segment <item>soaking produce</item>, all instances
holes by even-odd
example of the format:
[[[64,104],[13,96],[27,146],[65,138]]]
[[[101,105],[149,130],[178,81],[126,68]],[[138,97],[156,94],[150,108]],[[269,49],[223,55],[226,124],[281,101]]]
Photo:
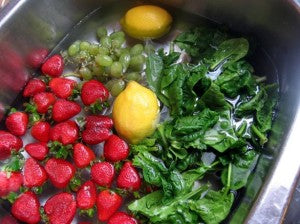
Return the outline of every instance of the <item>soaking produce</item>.
[[[24,223],[71,223],[75,217],[86,223],[105,222],[109,224],[166,223],[188,224],[203,223],[213,224],[221,222],[227,218],[240,190],[247,185],[261,153],[268,140],[277,101],[278,84],[270,84],[265,76],[258,76],[248,57],[251,47],[246,37],[233,35],[221,28],[204,25],[183,30],[162,48],[161,42],[156,40],[171,29],[172,17],[166,10],[156,6],[145,5],[131,8],[121,20],[122,30],[112,30],[101,25],[96,31],[97,41],[78,40],[72,43],[67,50],[48,58],[41,66],[40,76],[29,80],[23,92],[26,102],[18,109],[11,108],[6,117],[6,130],[0,131],[0,159],[4,164],[0,173],[0,197],[12,204],[11,214]],[[41,194],[55,188],[55,194],[47,195],[45,203],[40,203]],[[31,136],[29,143],[23,136]],[[136,39],[129,38],[126,34]]]
[[[130,36],[139,39],[144,39],[148,38],[152,39],[154,38],[158,38],[166,34],[170,30],[172,22],[172,18],[170,14],[164,9],[157,6],[149,5],[143,5],[132,8],[126,12],[125,16],[121,20],[120,22],[124,31]]]
[[[144,87],[133,81],[131,81],[126,88],[115,100],[112,113],[113,117],[114,124],[118,134],[127,140],[131,143],[137,143],[146,137],[152,134],[156,127],[159,117],[159,103],[157,98],[155,94],[149,89]]]

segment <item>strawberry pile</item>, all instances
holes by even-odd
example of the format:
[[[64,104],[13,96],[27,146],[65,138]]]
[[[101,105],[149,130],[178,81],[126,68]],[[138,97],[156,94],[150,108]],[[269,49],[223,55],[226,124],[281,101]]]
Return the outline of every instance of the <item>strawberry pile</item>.
[[[79,82],[62,76],[64,68],[64,59],[59,55],[54,55],[45,61],[41,67],[42,76],[29,80],[23,92],[23,96],[28,100],[24,105],[24,111],[11,110],[5,121],[6,130],[0,130],[0,161],[4,164],[0,173],[0,197],[12,203],[11,210],[12,216],[5,217],[5,219],[16,219],[22,222],[29,223],[49,222],[54,224],[71,223],[77,213],[87,219],[95,217],[100,221],[112,224],[134,224],[138,221],[127,213],[119,210],[127,197],[136,196],[142,185],[140,175],[129,159],[130,149],[128,144],[113,132],[113,120],[108,116],[100,115],[107,106],[110,94],[108,90],[101,82],[94,80]],[[40,204],[39,196],[44,188],[48,188],[55,187],[59,192],[49,197],[44,205]],[[24,145],[22,138],[26,135],[31,135],[32,142]],[[98,150],[103,146],[103,153]]]

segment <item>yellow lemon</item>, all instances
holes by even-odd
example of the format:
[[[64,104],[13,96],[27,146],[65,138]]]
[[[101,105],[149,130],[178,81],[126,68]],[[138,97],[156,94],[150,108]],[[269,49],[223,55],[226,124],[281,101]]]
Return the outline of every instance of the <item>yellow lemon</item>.
[[[138,6],[128,10],[124,17],[122,18],[120,22],[122,26],[124,31],[130,36],[139,39],[153,38],[158,38],[162,36],[167,33],[170,29],[172,21],[171,15],[164,9],[157,6],[151,5],[141,5],[143,6]]]
[[[154,92],[147,88],[141,85],[134,81],[130,81],[124,91],[119,94],[114,103],[112,113],[113,117],[114,125],[119,135],[125,139],[131,144],[135,144],[146,137],[151,135],[154,131],[156,127],[157,123],[159,119],[159,102]]]

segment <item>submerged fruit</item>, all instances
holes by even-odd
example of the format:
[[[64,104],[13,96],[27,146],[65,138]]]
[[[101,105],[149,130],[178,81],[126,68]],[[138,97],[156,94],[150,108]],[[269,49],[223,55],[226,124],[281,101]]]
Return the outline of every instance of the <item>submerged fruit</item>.
[[[135,144],[146,137],[151,135],[154,131],[157,123],[159,119],[159,102],[154,92],[147,88],[141,85],[134,81],[130,81],[127,86],[125,90],[117,97],[114,103],[113,110],[113,119],[115,127],[119,135],[131,143]]]
[[[171,15],[164,9],[157,6],[151,5],[141,5],[143,6],[138,6],[131,9],[127,12],[120,22],[125,32],[130,36],[139,39],[154,38],[158,38],[162,36],[167,33],[170,29],[172,21]]]

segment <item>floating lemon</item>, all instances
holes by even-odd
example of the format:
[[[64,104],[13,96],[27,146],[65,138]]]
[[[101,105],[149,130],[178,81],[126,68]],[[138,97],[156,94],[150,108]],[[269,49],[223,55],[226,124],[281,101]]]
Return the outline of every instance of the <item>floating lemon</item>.
[[[146,137],[151,135],[154,131],[156,127],[157,123],[159,119],[159,102],[154,92],[147,88],[141,85],[134,81],[130,81],[124,91],[119,94],[114,103],[113,108],[113,117],[114,125],[119,135],[124,138],[130,143],[135,144]]]
[[[162,36],[167,33],[170,29],[172,21],[171,15],[164,9],[157,6],[151,5],[141,5],[143,6],[138,6],[128,10],[124,17],[122,18],[120,22],[125,32],[130,36],[139,39],[143,39],[150,38],[154,39]]]

